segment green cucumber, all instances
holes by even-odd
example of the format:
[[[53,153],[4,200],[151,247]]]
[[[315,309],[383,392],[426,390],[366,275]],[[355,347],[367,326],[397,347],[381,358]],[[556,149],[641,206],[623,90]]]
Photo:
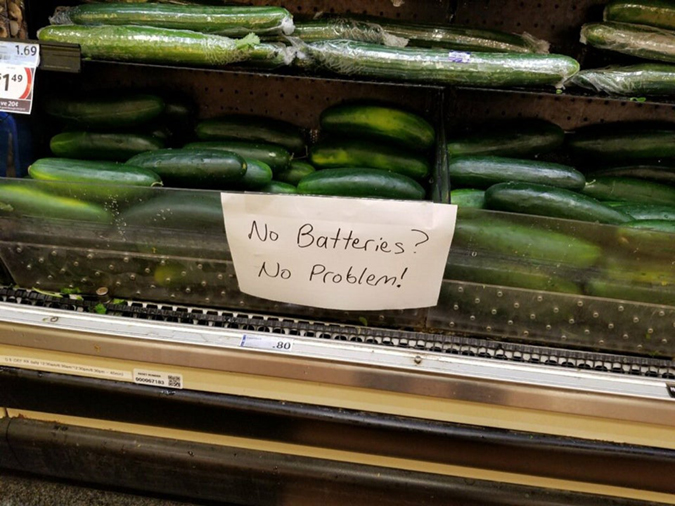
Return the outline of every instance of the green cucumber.
[[[633,160],[649,160],[675,157],[675,129],[671,126],[648,124],[619,123],[615,124],[594,125],[579,129],[567,137],[567,145],[572,154],[580,160],[595,160],[609,162],[629,163]]]
[[[107,133],[75,131],[57,134],[50,141],[51,152],[58,157],[66,158],[100,160],[125,161],[133,156],[143,152],[161,149],[165,146],[161,140],[149,135],[126,133]]]
[[[260,161],[266,164],[275,172],[286,169],[290,164],[292,157],[291,153],[283,147],[277,145],[266,143],[259,143],[243,141],[233,141],[207,141],[190,143],[184,146],[185,149],[215,149],[227,151],[235,153],[246,159],[251,159]]]
[[[663,184],[675,185],[675,167],[659,165],[637,165],[633,165],[613,167],[599,170],[585,174],[588,181],[598,177],[604,177],[608,176],[619,177],[628,177],[647,180]]]
[[[581,31],[581,42],[599,48],[641,58],[666,62],[675,62],[675,32],[649,26],[624,23],[606,22],[602,23],[594,23],[583,25]]]
[[[200,66],[220,66],[246,60],[252,44],[259,42],[258,36],[248,35],[242,39],[236,40],[221,36],[200,33],[184,30],[179,30],[142,26],[98,26],[65,25],[61,26],[48,26],[38,30],[38,39],[47,42],[79,44],[82,57],[89,59],[94,59],[148,63],[193,65]]]
[[[297,53],[297,48],[278,42],[267,42],[252,45],[248,54],[248,58],[245,62],[241,62],[240,65],[258,69],[274,69],[279,67],[291,65]]]
[[[582,193],[589,196],[601,200],[622,201],[649,204],[675,205],[675,189],[671,186],[661,184],[649,181],[632,178],[603,176],[588,181]]]
[[[306,145],[303,133],[300,128],[290,123],[261,116],[238,114],[233,114],[213,119],[205,120],[198,123],[195,130],[196,137],[201,140],[206,141],[235,140],[279,145],[296,154],[300,154],[306,152]]]
[[[278,181],[272,181],[266,185],[262,187],[258,190],[259,192],[270,193],[293,194],[297,194],[298,190],[296,186],[286,183]]]
[[[278,181],[284,182],[296,186],[302,178],[316,171],[316,169],[309,163],[299,160],[292,160],[288,168],[276,174],[275,177]]]
[[[484,190],[476,189],[458,189],[450,191],[450,203],[463,207],[477,208],[480,209],[484,208],[485,204]]]
[[[560,218],[609,224],[619,224],[631,221],[631,217],[616,209],[612,208],[593,198],[568,190],[547,185],[528,183],[511,182],[496,184],[485,191],[485,204],[488,209]]]
[[[597,245],[574,236],[543,228],[537,223],[524,224],[511,222],[491,212],[460,207],[458,214],[453,242],[453,249],[461,249],[471,252],[483,253],[491,252],[506,259],[514,259],[533,260],[550,263],[557,267],[566,266],[573,268],[587,268],[597,264],[602,257],[602,249]]]
[[[27,169],[31,179],[58,182],[59,184],[49,185],[49,190],[58,193],[63,193],[87,200],[100,201],[115,200],[121,198],[132,198],[146,193],[133,188],[125,187],[149,187],[162,186],[162,180],[157,173],[142,167],[111,162],[99,161],[91,161],[57,158],[44,158],[36,161]]]
[[[414,180],[401,174],[385,170],[369,168],[335,168],[321,170],[307,176],[300,181],[297,188],[299,193],[304,194],[375,198],[381,198],[411,200],[421,200],[425,198],[425,189]]]
[[[654,221],[650,220],[644,229],[637,225],[645,222],[639,221],[629,222],[629,226],[622,226],[618,229],[617,236],[617,243],[626,251],[633,255],[643,254],[652,257],[664,257],[670,264],[675,253],[674,240],[674,236],[671,232],[671,226],[669,221],[665,223],[666,230],[654,228]],[[664,223],[658,223],[656,227],[664,227]]]
[[[352,40],[397,47],[405,47],[408,41],[404,38],[396,36],[384,30],[379,23],[380,18],[371,21],[338,17],[336,18],[322,18],[296,22],[293,37],[297,37],[305,42],[312,42],[337,39]]]
[[[96,204],[73,198],[56,195],[40,189],[45,187],[43,183],[19,184],[13,181],[1,181],[0,186],[0,213],[9,216],[25,216],[48,219],[61,219],[86,222],[93,222],[101,224],[111,224],[113,220],[113,215],[103,207]]]
[[[267,186],[272,182],[273,172],[270,166],[264,162],[248,158],[245,158],[247,169],[243,178],[233,185],[233,189],[248,190],[259,190]]]
[[[559,87],[580,69],[578,62],[568,56],[519,53],[453,52],[440,49],[408,48],[396,48],[352,41],[338,40],[309,43],[304,49],[309,58],[320,67],[341,74],[362,76],[400,81],[430,82],[447,85],[457,85],[492,87],[537,86],[549,85]]]
[[[591,296],[654,304],[675,305],[675,285],[671,284],[667,285],[640,283],[629,281],[613,280],[599,277],[589,280],[585,287],[586,293]]]
[[[644,204],[636,204],[628,202],[618,202],[612,205],[612,207],[616,208],[632,217],[635,220],[671,220],[675,221],[675,206]]]
[[[102,95],[98,96],[72,97],[53,97],[45,102],[44,110],[49,115],[71,125],[94,128],[118,128],[134,126],[146,123],[160,116],[165,108],[165,103],[159,96],[144,94]]]
[[[447,143],[447,150],[450,157],[466,155],[490,155],[512,157],[528,157],[549,152],[561,147],[565,138],[565,132],[557,125],[544,120],[532,119],[515,121],[507,121],[457,137],[452,137]]]
[[[242,37],[252,32],[260,35],[277,34],[291,35],[294,26],[291,14],[285,8],[269,6],[187,6],[145,3],[141,4],[127,3],[95,4],[61,8],[50,19],[51,25],[99,25],[148,26],[162,28],[184,30],[236,37]]]
[[[613,21],[618,22],[652,26],[671,30],[675,28],[675,6],[671,1],[657,0],[612,0],[605,7],[603,13],[603,17],[605,21]]]
[[[524,182],[544,184],[571,190],[583,190],[586,180],[584,175],[571,167],[555,163],[491,156],[461,156],[451,158],[448,165],[449,173],[453,186],[486,189],[495,184],[503,182]]]
[[[418,151],[425,151],[433,147],[435,140],[435,131],[432,125],[419,115],[399,109],[384,106],[360,104],[341,104],[329,108],[323,111],[320,118],[320,122],[322,130],[329,133],[395,143],[401,147]]]
[[[570,79],[569,84],[611,95],[633,97],[667,95],[671,95],[675,86],[675,65],[664,63],[644,63],[627,66],[612,66],[603,68],[582,70]]]
[[[444,279],[506,286],[535,290],[563,293],[578,294],[582,293],[581,287],[573,281],[556,273],[556,267],[552,265],[533,262],[520,262],[488,254],[479,254],[473,255],[451,251],[444,273]]]
[[[318,168],[332,168],[363,167],[386,170],[414,178],[420,179],[430,175],[431,167],[426,157],[397,147],[386,144],[357,139],[350,139],[346,138],[336,139],[324,139],[310,148],[310,162]]]
[[[656,219],[652,219],[650,220],[638,220],[630,222],[625,224],[625,226],[633,228],[651,230],[662,232],[666,233],[675,234],[675,221],[670,220]]]
[[[131,158],[126,163],[133,166],[142,167],[153,171],[160,175],[166,186],[188,188],[221,189],[227,188],[229,183],[241,180],[247,172],[246,162],[241,156],[226,151],[210,149],[165,149],[142,153]]]

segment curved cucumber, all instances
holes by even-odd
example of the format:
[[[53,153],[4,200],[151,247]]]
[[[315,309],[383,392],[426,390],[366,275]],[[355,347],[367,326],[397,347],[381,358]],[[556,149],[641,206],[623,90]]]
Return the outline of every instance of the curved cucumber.
[[[363,167],[387,170],[417,179],[426,177],[431,171],[430,164],[426,157],[392,146],[385,144],[345,138],[346,139],[326,139],[312,146],[310,150],[310,160],[313,165],[319,168],[330,168]]]
[[[644,204],[637,204],[626,202],[619,202],[611,206],[629,215],[635,220],[670,220],[675,221],[675,205],[671,206]]]
[[[290,184],[278,181],[272,181],[259,189],[258,191],[266,193],[298,194],[298,190],[295,186]]]
[[[56,97],[46,100],[44,109],[47,114],[69,124],[94,128],[116,128],[134,126],[147,123],[161,115],[165,108],[165,103],[159,96],[144,94],[129,94],[117,96],[104,95],[93,97],[74,98],[70,97]]]
[[[60,196],[41,190],[42,184],[19,184],[9,182],[0,182],[0,213],[12,216],[26,216],[49,219],[61,219],[86,222],[94,222],[102,224],[109,224],[113,222],[113,215],[101,206],[96,204],[69,197]]]
[[[491,155],[511,157],[529,157],[555,150],[563,144],[565,136],[564,132],[558,125],[542,120],[530,119],[526,120],[503,122],[487,129],[452,138],[447,143],[447,150],[450,157],[466,155]]]
[[[484,190],[476,189],[458,189],[450,191],[450,203],[457,205],[460,207],[466,207],[482,209],[485,205]]]
[[[288,168],[276,174],[275,179],[296,186],[302,178],[316,171],[316,169],[310,164],[300,160],[292,160]]]
[[[261,116],[234,114],[213,119],[205,120],[198,123],[195,130],[197,138],[204,141],[235,140],[281,145],[293,153],[304,153],[306,149],[305,139],[300,128],[290,123]]]
[[[491,156],[461,156],[450,159],[448,166],[451,182],[455,186],[485,189],[497,183],[514,181],[545,184],[571,190],[580,190],[584,187],[586,180],[583,174],[571,167],[555,163]]]
[[[160,175],[166,186],[189,188],[222,189],[220,187],[227,188],[227,184],[233,181],[237,181],[244,177],[247,170],[246,163],[242,157],[234,153],[218,150],[164,149],[142,153],[131,158],[126,163],[133,166],[142,167],[153,171]]]
[[[609,22],[595,23],[583,25],[581,31],[581,42],[597,48],[613,51],[645,59],[669,62],[675,62],[675,32],[649,26],[633,24]]]
[[[604,7],[603,17],[605,21],[611,21],[658,27],[671,30],[675,28],[675,6],[671,1],[657,0],[613,0]]]
[[[582,70],[570,79],[571,84],[598,92],[620,96],[644,96],[671,95],[675,86],[675,65],[663,63],[645,63],[628,66],[614,66],[603,68]]]
[[[617,201],[624,201],[636,203],[654,204],[675,205],[675,188],[654,182],[631,178],[617,177],[599,177],[588,181],[582,193],[600,200]]]
[[[667,220],[654,219],[650,220],[638,220],[630,222],[625,224],[625,226],[633,228],[640,229],[652,230],[671,234],[675,234],[675,221]]]
[[[157,3],[142,3],[129,2],[112,4],[91,4],[59,9],[49,21],[54,25],[133,25],[185,30],[237,37],[242,37],[252,32],[258,34],[291,34],[293,30],[293,22],[291,14],[285,8],[269,6],[200,6],[192,5],[186,6]]]
[[[103,160],[124,161],[142,152],[156,150],[163,148],[164,144],[161,140],[149,135],[125,133],[106,133],[76,131],[60,133],[53,137],[50,142],[51,152],[58,157],[80,159]]]
[[[254,160],[249,158],[245,158],[247,169],[244,177],[234,184],[233,188],[244,190],[258,190],[268,185],[272,182],[273,172],[269,165],[259,160]]]
[[[110,162],[89,161],[57,158],[44,158],[36,161],[27,169],[31,179],[75,184],[59,184],[49,185],[49,190],[58,193],[76,196],[85,200],[103,201],[121,198],[132,198],[141,194],[137,189],[123,187],[128,186],[140,186],[147,187],[162,186],[162,181],[159,175],[152,171],[141,167]]]
[[[419,151],[429,150],[435,143],[435,131],[432,125],[419,115],[394,108],[376,105],[352,104],[342,104],[328,108],[321,113],[320,123],[323,131],[342,135],[383,141],[397,144],[402,147]]]
[[[616,209],[612,208],[593,198],[568,190],[540,184],[524,183],[500,183],[489,188],[485,194],[486,208],[496,210],[560,218],[611,224],[619,224],[631,221],[631,217]]]
[[[425,190],[414,180],[404,175],[384,170],[368,168],[335,168],[318,171],[303,178],[298,185],[298,193],[306,194],[397,199],[412,200],[422,200],[425,196]]]
[[[675,128],[656,127],[651,125],[629,124],[616,124],[612,125],[595,125],[577,130],[567,138],[567,144],[572,154],[582,160],[588,159],[625,162],[632,160],[646,160],[675,157]]]
[[[585,174],[588,181],[600,177],[612,176],[615,177],[627,177],[647,180],[659,183],[666,184],[675,185],[675,167],[656,165],[631,165],[604,169]]]
[[[283,170],[289,166],[292,156],[290,152],[281,146],[270,144],[231,140],[233,141],[207,141],[190,143],[184,146],[185,149],[214,149],[232,152],[237,154],[245,159],[251,159],[261,161],[270,167],[274,172]]]
[[[384,79],[440,83],[438,84],[494,87],[537,86],[549,85],[558,87],[579,70],[579,64],[572,58],[561,55],[546,55],[526,53],[495,53],[483,52],[448,54],[448,50],[415,48],[395,48],[353,41],[333,40],[307,44],[306,53],[319,66],[339,74],[366,76]]]

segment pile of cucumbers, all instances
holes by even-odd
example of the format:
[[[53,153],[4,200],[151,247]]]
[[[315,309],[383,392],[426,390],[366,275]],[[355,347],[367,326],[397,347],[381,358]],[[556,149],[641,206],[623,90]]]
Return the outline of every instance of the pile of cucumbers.
[[[594,125],[566,133],[556,125],[540,120],[524,120],[462,135],[448,140],[451,202],[461,206],[448,274],[454,279],[570,293],[578,293],[656,303],[675,304],[675,177],[675,126],[627,123]],[[510,214],[487,216],[475,208],[548,217],[555,220],[519,218]],[[569,165],[544,161],[551,158],[567,160]],[[612,227],[596,227],[582,222],[616,225]]]

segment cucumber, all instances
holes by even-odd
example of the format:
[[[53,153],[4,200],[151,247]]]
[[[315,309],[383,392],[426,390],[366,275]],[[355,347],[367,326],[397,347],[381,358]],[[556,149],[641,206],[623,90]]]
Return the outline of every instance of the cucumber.
[[[308,43],[304,50],[311,60],[320,67],[339,74],[354,75],[401,81],[429,82],[441,84],[492,87],[537,86],[549,85],[559,87],[579,70],[579,64],[574,59],[562,55],[520,54],[514,53],[450,52],[440,49],[410,48],[395,48],[353,41],[338,40]]]
[[[649,228],[654,227],[654,223],[648,223],[645,229],[637,226],[638,222],[629,222],[631,226],[622,226],[618,229],[617,236],[617,244],[634,256],[641,254],[647,255],[651,257],[662,257],[672,264],[672,259],[675,252],[674,242],[673,240],[674,236],[670,230],[662,230]],[[663,226],[660,222],[657,226]]]
[[[207,141],[190,143],[184,146],[185,149],[215,149],[227,151],[235,153],[246,159],[251,159],[260,161],[266,164],[275,172],[286,169],[290,164],[292,157],[291,153],[283,147],[273,144],[242,141],[233,141]]]
[[[588,181],[583,191],[584,194],[600,200],[627,201],[627,202],[651,204],[675,205],[675,188],[665,185],[649,181],[632,178],[604,176],[596,178]]]
[[[381,198],[411,200],[421,200],[425,198],[425,189],[414,180],[401,174],[385,170],[369,168],[335,168],[318,171],[303,178],[298,185],[298,192],[302,194],[327,195],[351,197]]]
[[[396,144],[401,147],[418,151],[425,151],[433,147],[435,142],[435,131],[432,125],[419,115],[399,109],[384,106],[359,104],[341,104],[329,108],[323,111],[320,118],[320,124],[323,131],[335,134],[377,140]]]
[[[593,198],[568,190],[540,184],[513,182],[496,184],[485,191],[485,206],[489,209],[559,218],[610,224],[619,224],[629,222],[632,218],[619,210],[612,208]]]
[[[641,58],[666,62],[675,62],[675,33],[659,28],[641,25],[611,22],[584,24],[581,30],[581,42],[597,48],[613,51]]]
[[[268,6],[201,6],[191,5],[187,6],[146,3],[141,4],[127,3],[95,4],[59,8],[50,19],[51,25],[105,25],[144,26],[193,31],[235,37],[242,37],[252,32],[260,35],[277,34],[292,34],[294,26],[291,14],[285,8]]]
[[[278,42],[269,42],[265,43],[253,44],[250,49],[247,60],[239,65],[246,67],[250,67],[258,69],[274,69],[283,66],[291,65],[297,54],[297,48]]]
[[[103,95],[79,97],[53,97],[45,102],[44,109],[47,114],[68,124],[82,127],[97,128],[120,128],[141,125],[149,122],[158,117],[164,112],[165,102],[158,96],[146,94],[124,94],[122,95]]]
[[[297,188],[293,185],[286,183],[278,181],[272,181],[258,190],[258,191],[265,193],[272,193],[293,194],[297,194],[298,192]]]
[[[58,182],[59,184],[49,185],[49,191],[75,196],[84,200],[101,201],[116,200],[120,198],[132,199],[136,196],[146,194],[125,186],[141,187],[149,187],[162,186],[162,181],[158,174],[145,168],[111,162],[99,161],[91,161],[57,158],[44,158],[36,161],[27,169],[31,179]],[[60,184],[62,183],[76,183],[74,184]]]
[[[405,47],[409,41],[405,38],[398,37],[384,30],[379,23],[381,17],[371,21],[338,17],[336,18],[322,18],[297,22],[292,36],[298,38],[305,42],[312,42],[338,39],[359,41],[396,47]]]
[[[521,259],[527,261],[533,260],[550,263],[557,267],[566,266],[573,268],[587,268],[597,264],[602,257],[602,249],[597,245],[570,235],[542,228],[538,223],[530,224],[514,223],[500,217],[495,213],[467,208],[460,208],[458,214],[453,242],[453,250],[461,249],[471,252],[485,253],[491,252],[506,259]]]
[[[565,138],[564,131],[557,125],[543,120],[531,119],[516,121],[509,121],[498,123],[494,126],[450,139],[447,143],[447,150],[450,157],[465,155],[491,155],[511,157],[528,157],[552,151],[562,146]]]
[[[243,178],[233,185],[233,189],[248,190],[259,190],[267,186],[272,182],[273,172],[269,165],[261,161],[248,158],[245,158],[247,168],[246,173]]]
[[[671,30],[675,28],[675,6],[671,1],[657,0],[612,0],[605,7],[603,13],[603,17],[605,21],[613,21],[618,22],[652,26]]]
[[[160,175],[166,186],[189,188],[218,189],[226,189],[229,183],[241,180],[247,172],[247,164],[241,156],[225,151],[210,149],[163,149],[139,154],[129,159],[126,163],[133,166],[142,167],[153,171]]]
[[[482,254],[472,255],[464,253],[451,252],[444,273],[444,279],[506,286],[528,289],[562,293],[581,294],[582,290],[578,283],[556,274],[556,269],[554,265],[531,262],[524,263],[488,254]]]
[[[608,176],[621,177],[627,177],[647,180],[663,184],[675,185],[675,167],[659,165],[636,165],[631,165],[607,168],[585,174],[588,181],[595,178]]]
[[[296,154],[300,154],[306,152],[306,145],[303,133],[300,128],[290,123],[261,116],[238,114],[233,114],[213,119],[205,120],[198,123],[195,130],[196,138],[206,141],[234,140],[273,144],[277,144]]]
[[[675,157],[675,129],[669,125],[640,124],[626,123],[595,125],[577,130],[567,137],[567,145],[572,154],[580,160],[591,160],[596,161],[630,163],[630,161],[649,160]]]
[[[300,160],[292,160],[288,168],[276,174],[275,177],[278,181],[284,182],[296,186],[302,178],[316,171],[316,169],[310,164]]]
[[[324,139],[310,148],[310,161],[316,168],[333,168],[362,167],[387,170],[418,179],[424,178],[430,174],[431,168],[429,161],[425,156],[382,143],[349,138],[335,139]]]
[[[666,233],[675,234],[675,221],[669,220],[654,219],[650,220],[638,220],[630,222],[625,224],[625,226],[633,228],[651,230],[662,232]]]
[[[252,44],[259,42],[258,36],[248,35],[242,39],[235,40],[225,37],[182,30],[177,30],[143,26],[96,26],[64,25],[62,26],[48,26],[38,30],[38,39],[45,42],[71,43],[80,45],[81,56],[87,59],[94,59],[148,63],[192,65],[199,66],[220,66],[246,60]]]
[[[57,134],[50,141],[51,152],[58,157],[66,158],[100,160],[125,161],[133,156],[143,152],[161,149],[165,146],[161,140],[149,135],[126,133],[107,133],[75,131]]]
[[[583,70],[571,78],[568,84],[574,85],[602,93],[619,96],[648,96],[671,95],[675,86],[675,65],[664,63],[645,63],[629,66],[612,66],[604,68]]]
[[[643,204],[637,204],[626,202],[619,202],[611,206],[629,215],[635,220],[671,220],[675,221],[675,206]]]
[[[638,283],[628,281],[614,280],[599,277],[589,280],[585,287],[585,290],[587,294],[592,296],[654,304],[675,305],[675,285],[671,284],[667,285]]]
[[[85,222],[93,222],[101,224],[112,224],[113,216],[108,210],[96,204],[73,198],[55,195],[41,189],[45,187],[43,183],[21,184],[11,181],[0,181],[0,214],[11,216],[25,216],[48,219],[61,219]]]
[[[450,191],[450,203],[462,207],[476,208],[480,209],[484,208],[485,204],[484,190],[476,189],[458,189]]]
[[[491,156],[461,156],[451,158],[448,165],[448,170],[453,186],[486,189],[495,184],[508,181],[545,184],[571,190],[583,190],[586,180],[584,175],[571,167],[555,163]]]

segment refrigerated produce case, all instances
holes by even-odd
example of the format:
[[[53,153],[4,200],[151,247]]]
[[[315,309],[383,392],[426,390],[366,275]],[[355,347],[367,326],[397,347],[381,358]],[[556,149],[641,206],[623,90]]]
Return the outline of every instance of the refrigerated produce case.
[[[437,307],[390,311],[337,311],[274,302],[240,293],[225,235],[216,231],[73,224],[66,221],[3,217],[0,254],[9,278],[0,292],[0,427],[0,466],[29,472],[198,499],[243,504],[445,504],[675,504],[672,476],[675,466],[675,366],[672,361],[675,307],[666,305],[445,278]],[[316,135],[319,115],[326,107],[349,99],[374,99],[410,108],[434,124],[437,133],[431,200],[447,205],[452,182],[447,177],[445,139],[467,127],[503,119],[542,118],[571,131],[587,123],[670,118],[670,103],[640,102],[564,92],[447,88],[305,74],[281,68],[269,73],[239,68],[203,69],[82,61],[76,46],[43,44],[33,131],[35,146],[45,146],[54,129],[38,105],[58,90],[151,89],[184,93],[197,104],[200,119],[227,113],[259,114],[296,123]],[[393,2],[378,0],[361,7],[349,2],[298,2],[286,6],[294,15],[319,12],[358,13],[429,22],[439,21],[528,32],[552,42],[555,51],[583,58],[575,38],[580,25],[599,8],[601,2]],[[617,227],[478,210],[477,218],[595,239],[608,253]],[[467,259],[528,265],[531,259],[493,252],[470,234],[456,237],[448,262],[449,267]],[[558,261],[553,274],[566,279],[588,278],[593,272],[571,260]],[[55,5],[27,1],[33,31],[44,24]],[[152,194],[186,194],[187,190],[153,188]],[[459,222],[477,217],[460,211]],[[36,181],[15,181],[16,185],[35,185]]]

